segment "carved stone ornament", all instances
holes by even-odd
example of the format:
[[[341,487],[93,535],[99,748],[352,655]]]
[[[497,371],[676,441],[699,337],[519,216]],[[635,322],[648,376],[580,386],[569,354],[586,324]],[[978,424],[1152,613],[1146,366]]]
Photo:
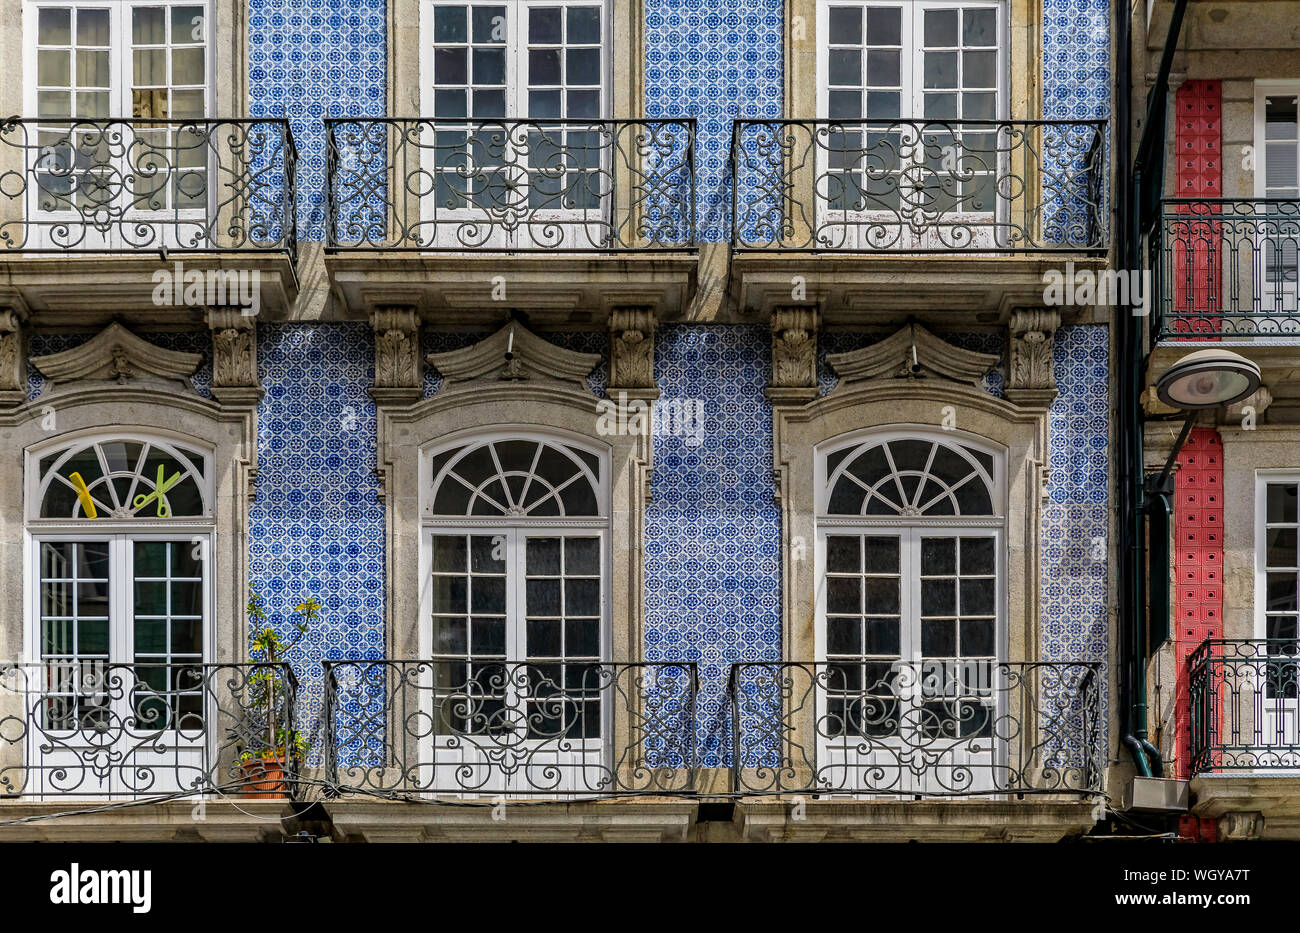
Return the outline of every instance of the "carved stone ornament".
[[[1053,368],[1053,347],[1054,335],[1060,324],[1060,312],[1047,309],[1020,309],[1012,312],[1009,324],[1009,345],[1006,398],[1017,403],[1048,404],[1058,394]]]
[[[489,337],[469,347],[457,350],[429,354],[427,358],[449,384],[483,381],[508,381],[529,380],[573,383],[585,388],[585,378],[601,361],[601,355],[576,352],[557,346],[534,334],[517,322],[510,322]]]
[[[193,392],[190,378],[203,360],[201,354],[177,352],[159,347],[137,336],[115,321],[89,341],[75,348],[31,359],[31,364],[55,385],[77,382],[115,382],[121,385],[133,384],[160,383]]]
[[[1001,361],[998,355],[974,352],[954,346],[915,323],[904,327],[889,338],[855,351],[827,355],[827,362],[840,379],[837,389],[849,383],[880,379],[902,378],[909,379],[939,379],[978,387],[984,376]]]
[[[213,338],[213,387],[259,388],[257,375],[255,317],[241,313],[238,309],[211,309],[208,313],[208,322]]]
[[[0,308],[0,408],[11,407],[21,404],[25,396],[26,374],[26,345],[25,316],[13,308]]]
[[[651,308],[617,308],[612,311],[609,322],[610,334],[610,387],[627,389],[640,388],[656,389],[653,367],[655,317]]]
[[[423,366],[420,357],[420,319],[417,309],[410,307],[393,306],[377,308],[371,312],[370,321],[375,337],[375,375],[371,395],[381,402],[398,403],[416,401],[421,397],[423,390]]]
[[[816,309],[804,307],[786,307],[773,309],[771,321],[772,341],[772,372],[771,387],[776,388],[797,388],[813,390],[814,395],[818,385],[816,355],[817,339],[820,317]]]

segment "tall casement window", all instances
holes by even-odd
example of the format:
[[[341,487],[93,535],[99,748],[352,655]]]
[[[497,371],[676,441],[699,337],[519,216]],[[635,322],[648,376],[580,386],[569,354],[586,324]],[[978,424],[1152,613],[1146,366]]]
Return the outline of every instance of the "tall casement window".
[[[1256,196],[1264,199],[1259,245],[1263,265],[1261,291],[1262,310],[1295,312],[1297,308],[1298,251],[1300,247],[1300,120],[1297,116],[1300,97],[1300,81],[1283,84],[1258,84],[1256,91]]]
[[[944,2],[940,0],[822,0],[818,6],[818,110],[827,123],[818,170],[819,200],[830,214],[821,221],[851,224],[841,234],[860,239],[863,248],[938,247],[956,242],[953,237],[993,235],[984,216],[998,210],[997,177],[1006,171],[1007,144],[992,125],[969,122],[1003,119],[1007,116],[1006,6],[1000,2]],[[933,227],[937,217],[950,228],[946,235]],[[979,220],[985,226],[968,231],[964,225]]]
[[[214,521],[209,457],[197,449],[163,438],[101,436],[86,438],[29,456],[27,528],[30,536],[26,695],[37,698],[29,711],[41,780],[66,791],[153,792],[176,790],[167,780],[181,780],[185,755],[199,756],[198,739],[204,728],[203,676],[199,667],[209,656],[212,583],[208,563]],[[102,750],[104,768],[87,767],[89,748]]]
[[[975,788],[966,773],[955,779],[950,770],[990,766],[996,753],[995,722],[1001,697],[995,687],[997,661],[1005,660],[1003,498],[1003,467],[1000,455],[973,443],[914,433],[879,434],[830,447],[820,458],[817,555],[822,577],[818,595],[817,655],[822,668],[819,719],[822,758],[826,766],[859,769],[876,763],[898,771],[879,782],[902,792]],[[934,766],[911,770],[907,764],[924,748]]]
[[[1249,693],[1248,701],[1264,718],[1254,723],[1255,744],[1300,746],[1300,724],[1297,720],[1297,700],[1300,696],[1300,520],[1297,504],[1300,499],[1300,475],[1263,475],[1257,488],[1257,545],[1256,634],[1264,640],[1262,650],[1227,666],[1226,677],[1238,688],[1223,693],[1233,695]],[[1262,686],[1262,698],[1240,688],[1247,678]],[[1248,678],[1241,676],[1244,670],[1255,676]]]
[[[207,1],[150,0],[29,0],[25,8],[26,111],[37,119],[24,138],[29,160],[28,211],[37,222],[29,232],[37,246],[117,249],[140,245],[185,244],[180,222],[198,219],[208,209],[214,145],[203,125],[161,121],[200,121],[210,114],[211,63]],[[137,219],[154,227],[132,227]]]
[[[83,0],[42,2],[27,3],[30,66],[26,84],[34,98],[36,116],[51,119],[187,119],[204,117],[208,112],[209,74],[207,3],[203,0]]]
[[[425,168],[435,185],[432,198],[423,199],[426,223],[435,226],[438,246],[559,246],[571,238],[577,246],[602,242],[597,215],[609,197],[613,140],[602,121],[609,113],[607,16],[604,0],[477,2],[424,1],[421,26],[424,117],[433,121],[434,139],[422,141]]]
[[[608,730],[600,662],[607,657],[608,468],[603,457],[571,442],[538,435],[512,434],[479,438],[434,452],[427,462],[424,520],[429,578],[424,643],[431,666],[427,711],[434,773],[427,777],[431,785],[476,790],[563,790],[581,786],[582,775],[567,769],[575,762],[590,761]]]

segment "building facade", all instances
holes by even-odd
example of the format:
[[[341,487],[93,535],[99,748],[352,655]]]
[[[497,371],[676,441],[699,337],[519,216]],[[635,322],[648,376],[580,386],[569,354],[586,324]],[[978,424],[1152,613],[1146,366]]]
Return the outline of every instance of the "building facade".
[[[1169,496],[1169,625],[1156,624],[1147,672],[1151,728],[1167,778],[1190,782],[1191,836],[1228,839],[1297,838],[1295,687],[1292,680],[1297,596],[1293,532],[1298,431],[1293,382],[1297,335],[1295,246],[1297,238],[1297,103],[1300,50],[1293,33],[1300,9],[1292,3],[1187,4],[1178,33],[1169,32],[1178,4],[1150,3],[1134,24],[1134,108],[1142,106],[1162,53],[1176,34],[1168,94],[1172,111],[1163,145],[1164,182],[1145,234],[1154,299],[1145,330],[1145,450],[1148,467],[1158,471],[1176,442],[1182,414],[1162,404],[1152,389],[1169,367],[1192,350],[1231,349],[1258,365],[1263,381],[1254,394],[1229,407],[1201,415],[1178,458]],[[1162,524],[1153,526],[1152,538],[1165,538]]]
[[[0,124],[0,811],[0,838],[274,839],[300,825],[339,840],[523,839],[1056,840],[1091,831],[1124,779],[1115,695],[1113,301],[1094,289],[1112,267],[1112,11],[1097,0],[4,0]]]

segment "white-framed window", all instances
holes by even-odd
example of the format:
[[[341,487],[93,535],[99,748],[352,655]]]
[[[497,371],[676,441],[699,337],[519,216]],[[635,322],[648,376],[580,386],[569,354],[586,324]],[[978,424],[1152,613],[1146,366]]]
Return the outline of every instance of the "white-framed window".
[[[208,0],[25,0],[25,112],[33,118],[24,138],[28,159],[27,209],[33,222],[27,234],[30,246],[117,249],[132,245],[192,245],[195,224],[212,207],[209,181],[218,158],[203,119],[210,115],[213,80]]]
[[[1300,516],[1297,511],[1297,503],[1300,499],[1300,474],[1261,473],[1258,481],[1256,562],[1257,568],[1256,636],[1269,642],[1270,652],[1291,655],[1300,653]],[[1296,681],[1291,680],[1284,691],[1279,683],[1270,685],[1270,690],[1292,700],[1296,699]]]
[[[605,229],[596,218],[607,205],[615,141],[604,121],[610,112],[610,27],[606,0],[509,0],[502,2],[423,0],[421,25],[423,118],[431,122],[432,138],[420,138],[425,169],[434,181],[432,196],[423,200],[423,219],[434,226],[436,246],[558,246],[571,240],[579,246],[602,242]]]
[[[210,658],[212,607],[210,560],[213,524],[210,456],[190,445],[166,438],[92,435],[27,454],[28,606],[23,681],[31,719],[31,790],[168,792],[198,770],[207,715],[202,665]]]
[[[196,119],[208,115],[211,81],[211,58],[208,46],[208,0],[26,0],[27,85],[31,115],[50,120],[85,119]]]
[[[1258,286],[1263,311],[1296,311],[1298,283],[1300,276],[1300,156],[1300,81],[1284,82],[1257,82],[1255,93],[1255,196],[1266,200],[1255,236],[1262,264],[1257,274],[1262,280]]]
[[[991,779],[999,705],[1004,699],[996,688],[996,664],[1006,658],[1005,604],[1004,455],[977,441],[919,431],[881,432],[835,444],[818,452],[817,591],[817,660],[821,665],[818,715],[821,768],[898,770],[880,783],[903,792],[942,789],[951,782],[972,791]],[[941,768],[911,774],[900,764],[913,749],[950,747]],[[976,781],[949,781],[942,768],[986,769]]]
[[[999,192],[998,178],[1006,171],[1011,142],[996,126],[973,122],[1005,119],[1009,110],[1006,3],[988,0],[818,0],[818,115],[832,123],[818,142],[819,205],[834,241],[869,248],[936,248],[982,238],[994,245],[988,215],[1007,213],[1006,191]]]
[[[821,113],[831,120],[993,120],[1005,117],[1007,80],[1005,4],[998,2],[964,2],[957,0],[824,0],[819,5],[819,96]]]
[[[541,767],[535,783],[557,792],[582,785],[581,762],[600,752],[611,722],[601,664],[608,656],[608,464],[603,455],[566,439],[524,432],[476,437],[434,450],[423,460],[423,538],[427,578],[422,644],[431,667],[426,700],[434,771],[423,778],[429,785],[480,790],[521,789]]]

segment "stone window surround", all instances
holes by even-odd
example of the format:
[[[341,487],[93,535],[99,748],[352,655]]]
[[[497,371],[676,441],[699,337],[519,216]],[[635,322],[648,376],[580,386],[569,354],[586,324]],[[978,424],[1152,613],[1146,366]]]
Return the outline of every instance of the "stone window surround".
[[[640,661],[643,653],[643,616],[644,520],[653,438],[647,434],[600,436],[597,432],[599,399],[583,388],[546,381],[507,381],[488,383],[477,381],[447,386],[433,396],[410,406],[378,404],[378,450],[386,517],[386,654],[392,658],[421,658],[421,585],[421,542],[424,531],[421,515],[428,452],[448,444],[517,430],[531,434],[549,434],[601,452],[608,468],[609,560],[609,660],[615,662]]]
[[[241,662],[248,656],[244,607],[248,586],[248,515],[255,473],[256,439],[255,412],[250,407],[222,408],[198,396],[159,392],[157,387],[86,384],[69,386],[8,412],[0,412],[0,445],[11,468],[0,471],[0,575],[0,657],[21,658],[24,651],[25,589],[28,533],[23,521],[4,520],[3,516],[23,516],[26,475],[37,452],[94,433],[159,435],[196,447],[210,456],[213,497],[211,579],[229,581],[229,586],[214,587],[211,658],[212,663]],[[51,433],[42,426],[51,411],[57,420],[57,432]],[[122,527],[114,522],[96,524],[96,531]]]
[[[1041,4],[1032,0],[1004,0],[1010,46],[1005,52],[1008,69],[1008,118],[1013,120],[1036,119],[1042,114],[1042,81],[1036,69],[1041,62]],[[807,120],[818,116],[817,31],[818,9],[822,0],[785,0],[785,117],[792,120]],[[796,22],[802,27],[797,38],[793,32]],[[1036,70],[1026,69],[1026,63],[1032,63]]]
[[[1004,523],[1006,556],[1005,607],[1007,661],[1037,661],[1040,651],[1040,616],[1039,541],[1048,454],[1047,406],[1018,406],[977,389],[945,380],[896,378],[849,384],[805,405],[774,405],[774,457],[783,522],[783,658],[789,662],[815,661],[817,569],[808,557],[816,540],[817,464],[822,452],[851,437],[877,431],[914,429],[931,433],[940,428],[936,417],[946,405],[955,409],[958,427],[953,438],[1003,450],[1006,482]]]

